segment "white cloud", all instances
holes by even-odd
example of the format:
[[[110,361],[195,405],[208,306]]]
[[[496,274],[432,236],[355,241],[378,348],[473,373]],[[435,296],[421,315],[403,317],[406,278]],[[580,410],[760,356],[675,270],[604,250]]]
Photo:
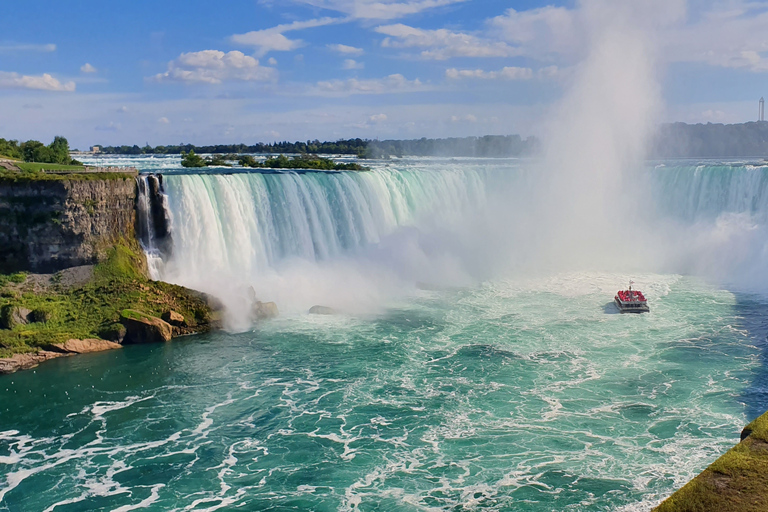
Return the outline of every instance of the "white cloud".
[[[164,125],[170,124],[170,120],[166,117],[161,117],[157,119],[157,122],[160,124],[166,124]]]
[[[369,121],[375,123],[386,121],[389,117],[385,114],[381,113],[381,114],[372,115],[369,117]]]
[[[254,47],[258,56],[262,56],[272,51],[292,51],[304,46],[304,42],[298,39],[292,40],[283,35],[286,32],[318,27],[334,24],[346,22],[350,20],[346,18],[327,18],[298,21],[288,24],[279,25],[271,28],[240,34],[236,34],[230,37],[230,41],[234,44],[245,46]]]
[[[768,32],[764,29],[768,23],[768,4],[764,2],[755,2],[747,3],[736,0],[726,4],[719,4],[699,17],[697,22],[665,34],[664,41],[666,60],[674,62],[698,62],[718,67],[744,69],[756,72],[768,72]]]
[[[403,24],[397,24],[377,27],[376,32],[389,36],[382,41],[382,47],[399,48],[427,48],[420,53],[423,59],[445,60],[454,57],[509,57],[518,55],[520,51],[503,42],[486,40],[466,33],[452,32],[446,29],[426,30],[408,26]]]
[[[525,11],[507,10],[505,14],[491,19],[489,23],[491,34],[502,40],[515,44],[520,54],[540,58],[550,57],[554,54],[569,55],[575,55],[584,48],[586,35],[579,21],[579,11],[560,7],[549,6]]]
[[[356,19],[390,20],[417,13],[427,10],[463,2],[468,0],[412,0],[408,1],[398,0],[294,0],[297,2],[343,13]]]
[[[56,51],[57,47],[55,44],[12,44],[8,45],[0,45],[0,52],[3,53],[19,52],[26,51],[48,53]]]
[[[342,68],[346,70],[356,70],[363,69],[364,67],[364,63],[355,61],[356,60],[350,59],[346,59],[343,63]]]
[[[445,75],[449,80],[471,79],[494,80],[502,79],[505,80],[529,80],[533,78],[546,79],[555,77],[561,72],[557,66],[548,66],[535,71],[533,69],[525,67],[505,67],[498,71],[486,71],[479,69],[462,69],[452,68],[446,69]]]
[[[277,74],[274,68],[261,66],[258,60],[237,51],[233,51],[226,53],[216,50],[204,50],[204,51],[185,53],[181,54],[179,58],[169,63],[167,72],[153,76],[155,81],[174,81],[218,84],[227,81],[267,81],[275,79]]]
[[[279,63],[278,62],[275,58],[271,57],[268,60],[269,65],[274,66],[275,66]]]
[[[310,95],[327,96],[346,96],[360,94],[388,94],[414,92],[426,90],[424,84],[417,79],[412,81],[407,80],[403,75],[398,74],[394,74],[381,79],[368,79],[360,80],[356,79],[324,81],[319,83],[308,91]]]
[[[129,112],[129,110],[127,106],[124,105],[120,107],[117,110],[118,113],[125,113]]]
[[[76,88],[76,84],[72,81],[63,83],[48,73],[38,76],[23,75],[13,72],[0,72],[0,89],[27,89],[53,91],[74,92]]]
[[[497,79],[516,80],[528,80],[534,77],[534,73],[531,68],[517,67],[505,67],[500,71],[493,71],[487,72],[479,69],[473,70],[460,70],[453,68],[446,70],[446,77],[450,79],[460,79],[469,78],[491,80]]]
[[[755,72],[768,72],[768,6],[768,2],[747,0],[716,1],[695,5],[699,9],[686,15],[686,2],[682,0],[648,0],[637,5],[623,4],[622,15],[631,17],[633,26],[652,35],[653,43],[663,63],[692,62],[717,67],[749,70]],[[587,28],[597,20],[610,21],[610,17],[621,13],[609,2],[590,9],[583,7],[575,9],[551,6],[524,11],[508,10],[502,15],[488,21],[489,35],[511,44],[519,54],[547,62],[561,60],[572,61],[582,57],[591,37]]]
[[[85,63],[82,67],[81,65],[80,71],[84,73],[96,73],[97,69],[89,63]]]
[[[342,44],[328,44],[327,47],[332,50],[338,53],[346,55],[350,55],[359,56],[364,54],[364,50],[360,48],[355,47]]]
[[[479,120],[478,119],[475,115],[469,114],[462,116],[451,116],[451,122],[456,123],[475,123]]]

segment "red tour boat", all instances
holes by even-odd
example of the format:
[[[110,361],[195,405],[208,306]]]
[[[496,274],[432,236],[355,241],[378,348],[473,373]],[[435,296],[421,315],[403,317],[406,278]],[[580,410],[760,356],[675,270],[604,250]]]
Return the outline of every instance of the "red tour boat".
[[[636,290],[632,290],[633,281],[630,281],[628,290],[618,291],[615,297],[615,302],[621,313],[636,313],[649,312],[650,310],[646,299],[641,291]]]

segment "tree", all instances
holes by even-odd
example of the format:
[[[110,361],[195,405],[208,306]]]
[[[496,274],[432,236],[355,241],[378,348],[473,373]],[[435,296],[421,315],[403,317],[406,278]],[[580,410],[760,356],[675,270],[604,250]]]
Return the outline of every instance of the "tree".
[[[188,168],[195,168],[206,167],[206,162],[203,158],[196,154],[195,154],[194,150],[190,150],[189,153],[181,153],[182,157],[181,166]]]
[[[61,136],[56,136],[53,142],[49,146],[51,162],[47,162],[50,163],[67,164],[70,162],[69,151],[69,147],[67,139]]]

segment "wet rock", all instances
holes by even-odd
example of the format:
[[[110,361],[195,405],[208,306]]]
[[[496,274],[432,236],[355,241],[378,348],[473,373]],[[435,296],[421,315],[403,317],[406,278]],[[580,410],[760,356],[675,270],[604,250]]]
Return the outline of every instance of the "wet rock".
[[[51,347],[53,350],[65,353],[78,354],[82,354],[117,349],[121,348],[120,344],[114,342],[101,339],[86,339],[82,340],[78,339],[71,339],[64,343],[55,344]]]
[[[336,315],[339,313],[335,309],[324,306],[316,305],[309,309],[309,314],[318,315]]]
[[[18,325],[24,325],[29,323],[30,317],[32,311],[26,308],[21,307],[8,304],[3,307],[0,311],[0,327],[7,329],[12,329]]]
[[[126,332],[124,343],[132,344],[167,342],[171,340],[173,331],[171,325],[159,318],[134,310],[124,310],[121,315],[121,321],[126,328]]]
[[[266,302],[256,301],[253,306],[252,313],[253,318],[258,321],[261,320],[266,320],[275,318],[279,316],[279,311],[277,305],[273,302]]]
[[[17,354],[10,358],[4,358],[0,359],[0,374],[6,374],[13,373],[20,370],[30,369],[36,367],[42,362],[63,356],[72,355],[67,353],[48,351],[39,351],[34,353]]]
[[[180,327],[186,326],[186,324],[184,316],[172,310],[164,313],[161,318],[166,322],[173,326]]]

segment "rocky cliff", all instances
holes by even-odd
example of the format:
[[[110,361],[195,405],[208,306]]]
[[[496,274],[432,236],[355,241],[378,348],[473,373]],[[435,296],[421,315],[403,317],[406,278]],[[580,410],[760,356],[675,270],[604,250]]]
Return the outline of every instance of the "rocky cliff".
[[[48,179],[0,179],[0,273],[21,271],[52,272],[70,267],[95,263],[117,237],[134,237],[136,190],[136,179],[128,174],[120,174],[101,179],[52,178]]]

